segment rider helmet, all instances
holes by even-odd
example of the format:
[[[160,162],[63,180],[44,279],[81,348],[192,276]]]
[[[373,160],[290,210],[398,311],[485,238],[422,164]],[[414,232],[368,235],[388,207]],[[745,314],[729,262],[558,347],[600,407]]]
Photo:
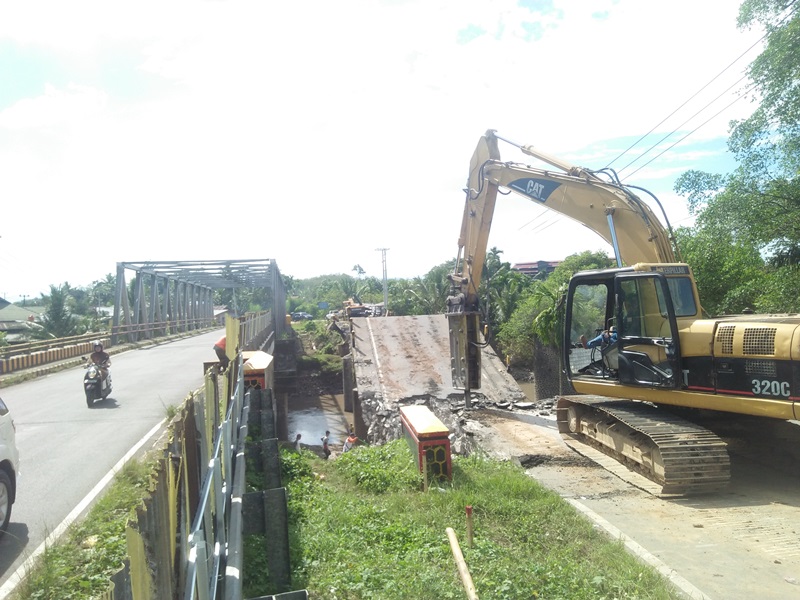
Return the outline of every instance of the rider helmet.
[[[103,350],[103,346],[101,342],[98,340],[97,340],[93,342],[93,348],[96,352],[99,348],[99,352]]]

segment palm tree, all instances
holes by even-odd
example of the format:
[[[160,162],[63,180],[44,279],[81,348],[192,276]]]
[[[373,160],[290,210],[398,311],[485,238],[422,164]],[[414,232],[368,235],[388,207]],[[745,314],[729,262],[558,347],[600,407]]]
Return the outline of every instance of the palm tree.
[[[448,275],[452,267],[450,263],[446,263],[433,268],[423,277],[417,277],[410,281],[410,285],[405,291],[406,296],[413,301],[414,314],[425,314],[429,315],[442,313],[446,307],[447,298],[450,294],[450,282]]]
[[[33,336],[41,339],[52,338],[68,337],[84,333],[80,329],[80,325],[77,319],[69,310],[67,306],[68,293],[70,288],[66,282],[63,286],[50,285],[50,294],[46,309],[40,318],[41,330],[35,330]]]

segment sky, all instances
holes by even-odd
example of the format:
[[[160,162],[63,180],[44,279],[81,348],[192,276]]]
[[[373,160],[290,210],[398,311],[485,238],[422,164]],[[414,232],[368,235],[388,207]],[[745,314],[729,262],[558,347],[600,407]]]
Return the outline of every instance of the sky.
[[[725,146],[729,120],[747,117],[754,105],[745,93],[744,69],[758,55],[760,32],[736,29],[739,3],[678,0],[361,0],[285,2],[213,1],[62,2],[54,0],[0,3],[0,296],[14,301],[48,292],[50,285],[88,286],[116,270],[117,262],[275,259],[282,273],[299,279],[363,269],[367,276],[382,277],[382,248],[389,278],[413,278],[456,256],[470,157],[486,129],[588,169],[604,168],[644,135],[643,141],[610,165],[630,184],[647,188],[660,199],[673,226],[692,224],[685,200],[672,192],[675,179],[688,169],[727,173],[735,166]],[[588,230],[514,195],[499,197],[489,241],[509,263],[562,259],[579,251],[611,249]],[[502,159],[540,166],[505,143],[500,149]]]

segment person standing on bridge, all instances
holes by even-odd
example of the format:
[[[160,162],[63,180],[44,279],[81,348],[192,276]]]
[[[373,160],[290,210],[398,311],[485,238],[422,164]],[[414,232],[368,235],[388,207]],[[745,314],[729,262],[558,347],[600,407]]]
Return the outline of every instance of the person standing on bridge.
[[[224,335],[214,344],[213,348],[220,362],[221,370],[226,370],[230,361],[226,353],[226,336]]]

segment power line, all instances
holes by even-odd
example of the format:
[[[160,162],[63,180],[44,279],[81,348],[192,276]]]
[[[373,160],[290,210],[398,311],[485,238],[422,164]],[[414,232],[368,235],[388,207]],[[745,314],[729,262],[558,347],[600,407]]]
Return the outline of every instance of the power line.
[[[610,167],[618,160],[636,146],[656,129],[690,102],[735,64],[749,52],[766,37],[766,33],[762,38],[757,41],[750,47],[702,87],[690,97],[657,124],[650,129],[647,133],[643,135],[624,151],[606,165],[606,169]]]
[[[633,175],[640,170],[645,167],[668,151],[694,133],[699,129],[715,118],[734,104],[743,98],[745,96],[740,96],[734,100],[712,116],[669,146],[649,161],[632,172],[628,177]]]
[[[685,125],[694,119],[726,94],[734,87],[740,84],[748,76],[744,75],[738,80],[732,84],[704,107],[693,115],[684,121],[670,132],[665,135],[645,151],[623,167],[617,171],[620,175],[625,170],[641,159]],[[664,153],[661,153],[637,169],[634,173],[650,163]],[[724,108],[726,109],[745,96],[743,94]],[[714,117],[718,116],[722,111],[714,114]],[[749,91],[753,87],[748,87],[745,92]],[[627,174],[622,180],[630,176]],[[706,121],[702,124],[704,125],[710,121]],[[696,128],[693,132],[698,130]]]
[[[764,41],[768,37],[769,33],[768,31],[727,66],[696,92],[635,142],[611,161],[605,168],[608,168],[648,136],[656,129],[679,111],[739,61],[755,47]],[[682,126],[696,117],[707,109],[731,88],[734,84],[727,89],[727,90],[705,105],[677,128],[672,131],[622,169],[623,170],[653,150],[659,143],[673,134]],[[779,21],[777,27],[781,25],[791,18],[799,7],[795,6]],[[663,154],[663,152],[641,167],[637,171],[639,170]],[[748,76],[745,75],[736,82],[738,83]],[[696,132],[700,127],[693,129],[691,133]],[[701,126],[707,124],[710,119],[704,122]],[[727,106],[730,106],[736,102],[735,100]],[[716,118],[722,111],[714,115]],[[676,144],[672,144],[668,149],[672,148]],[[679,142],[686,138],[685,135]]]

